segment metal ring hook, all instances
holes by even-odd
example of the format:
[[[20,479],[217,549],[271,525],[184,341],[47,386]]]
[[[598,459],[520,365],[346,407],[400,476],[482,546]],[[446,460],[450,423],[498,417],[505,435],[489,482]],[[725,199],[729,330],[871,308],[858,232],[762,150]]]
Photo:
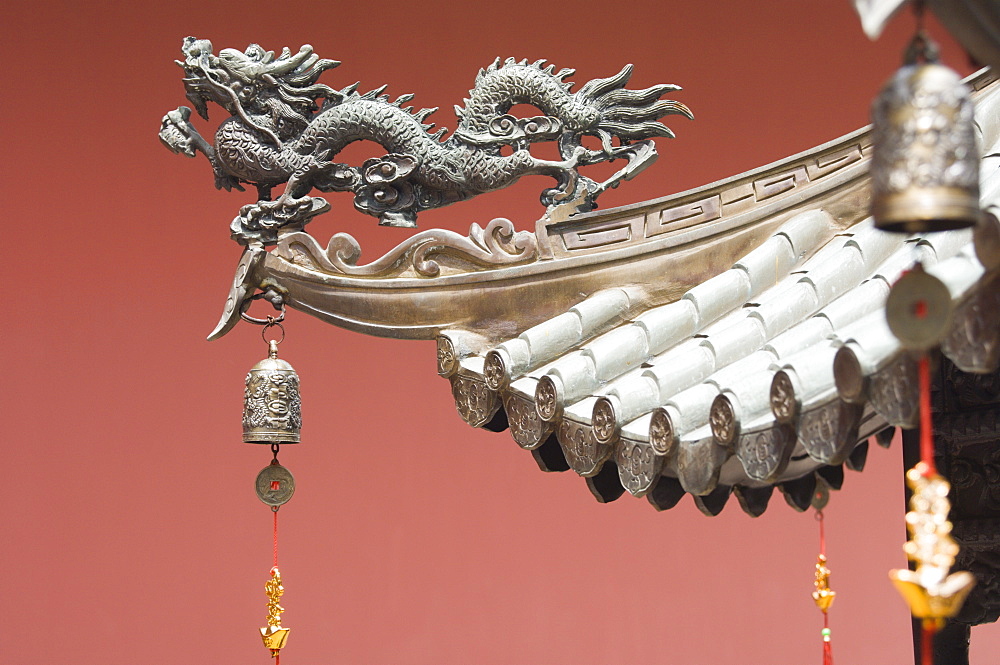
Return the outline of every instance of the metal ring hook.
[[[276,318],[271,316],[268,316],[261,331],[261,337],[265,343],[270,343],[271,340],[268,339],[267,334],[268,329],[275,327],[281,330],[281,335],[279,339],[274,340],[276,344],[280,344],[285,339],[285,330],[283,326],[280,322],[283,319],[284,311],[280,316]]]
[[[246,313],[250,306],[254,300],[262,298],[264,294],[257,294],[243,301],[240,307],[240,316],[243,320],[257,325],[268,326],[276,325],[285,319],[285,309],[282,303],[278,317],[268,316],[264,319],[259,319],[251,316]]]

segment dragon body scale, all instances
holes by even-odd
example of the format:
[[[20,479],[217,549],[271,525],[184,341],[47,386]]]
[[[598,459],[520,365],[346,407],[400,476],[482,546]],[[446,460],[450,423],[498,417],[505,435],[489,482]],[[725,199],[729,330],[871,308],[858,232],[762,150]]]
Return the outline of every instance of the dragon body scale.
[[[637,174],[657,157],[652,138],[674,136],[658,119],[670,113],[693,117],[685,105],[661,97],[678,86],[663,84],[640,90],[625,89],[633,68],[627,65],[616,76],[588,81],[575,94],[567,80],[574,70],[556,71],[542,62],[497,61],[480,71],[464,107],[454,107],[460,122],[452,137],[424,122],[436,109],[404,107],[414,95],[403,95],[391,102],[383,87],[361,94],[355,84],[338,91],[317,82],[320,73],[341,63],[318,58],[307,44],[294,55],[286,48],[278,57],[254,44],[242,52],[228,48],[214,56],[210,42],[189,37],[183,45],[186,94],[199,114],[207,119],[209,101],[223,107],[231,116],[218,127],[213,146],[189,122],[191,110],[183,106],[165,115],[159,137],[171,150],[190,156],[202,151],[212,164],[218,188],[233,189],[249,183],[258,189],[258,202],[244,207],[232,224],[233,237],[241,243],[276,241],[278,230],[300,230],[308,220],[328,209],[326,200],[308,195],[310,191],[353,191],[355,207],[388,225],[415,226],[417,213],[509,186],[524,175],[549,175],[557,182],[540,197],[547,206],[572,201],[579,211],[594,208],[598,194]],[[357,167],[331,160],[354,141],[374,141],[387,151],[383,157],[370,159]],[[578,167],[623,158],[629,163],[606,182],[598,183],[578,173]],[[531,155],[531,142],[557,141],[561,160],[544,160]],[[508,113],[519,103],[536,107],[542,115],[522,119]],[[602,148],[593,151],[582,145],[583,136],[597,136]],[[271,201],[271,187],[287,183],[281,196]]]

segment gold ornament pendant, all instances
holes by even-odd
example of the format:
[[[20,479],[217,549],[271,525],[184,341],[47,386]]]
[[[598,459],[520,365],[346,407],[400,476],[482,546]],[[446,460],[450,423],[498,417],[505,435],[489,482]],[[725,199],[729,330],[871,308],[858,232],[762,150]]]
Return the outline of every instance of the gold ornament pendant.
[[[950,508],[948,497],[949,484],[944,478],[930,470],[922,461],[907,473],[907,482],[913,492],[910,504],[911,510],[906,516],[907,527],[911,537],[904,547],[907,557],[916,563],[916,570],[890,570],[890,578],[909,606],[914,617],[935,628],[943,627],[946,619],[954,616],[975,584],[975,578],[970,572],[962,571],[948,574],[959,548],[950,535],[952,525],[947,519]]]
[[[272,658],[276,658],[279,654],[281,649],[285,646],[290,629],[282,627],[280,615],[284,610],[279,601],[284,592],[278,567],[274,567],[270,570],[272,576],[265,585],[265,590],[268,597],[266,627],[260,629],[264,647],[270,650]]]

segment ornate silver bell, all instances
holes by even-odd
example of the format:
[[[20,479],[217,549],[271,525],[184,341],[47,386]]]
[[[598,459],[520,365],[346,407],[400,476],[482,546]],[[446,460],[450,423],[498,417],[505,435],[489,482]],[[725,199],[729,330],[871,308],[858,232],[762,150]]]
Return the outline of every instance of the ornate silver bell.
[[[247,443],[275,444],[296,443],[300,442],[301,416],[299,385],[299,377],[289,363],[278,358],[278,340],[269,340],[269,356],[256,364],[248,373],[246,379],[243,419],[243,440]]]
[[[871,171],[873,190],[872,213],[877,227],[889,231],[912,233],[955,229],[975,225],[980,215],[979,186],[979,157],[973,125],[973,106],[969,92],[956,72],[937,63],[937,47],[922,33],[918,33],[907,52],[906,63],[885,86],[873,104],[873,153]]]

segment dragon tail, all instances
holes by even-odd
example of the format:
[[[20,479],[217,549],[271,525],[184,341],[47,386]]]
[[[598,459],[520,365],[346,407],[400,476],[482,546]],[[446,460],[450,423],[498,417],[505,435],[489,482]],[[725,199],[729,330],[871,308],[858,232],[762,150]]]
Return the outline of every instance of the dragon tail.
[[[610,149],[612,137],[628,142],[659,137],[673,138],[675,133],[657,120],[668,115],[682,115],[693,120],[693,114],[687,106],[679,102],[661,98],[667,93],[681,90],[679,86],[668,84],[657,85],[641,90],[631,90],[624,87],[628,82],[633,72],[632,65],[626,65],[619,73],[611,77],[589,81],[575,94],[578,101],[597,109],[600,113],[600,119],[593,131],[600,138],[606,149]]]

